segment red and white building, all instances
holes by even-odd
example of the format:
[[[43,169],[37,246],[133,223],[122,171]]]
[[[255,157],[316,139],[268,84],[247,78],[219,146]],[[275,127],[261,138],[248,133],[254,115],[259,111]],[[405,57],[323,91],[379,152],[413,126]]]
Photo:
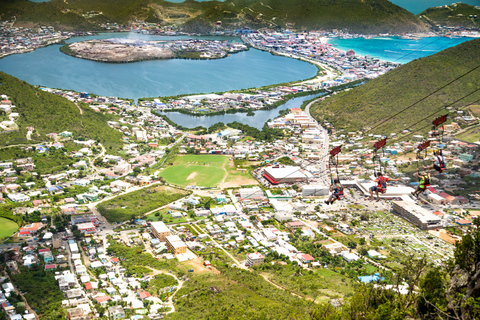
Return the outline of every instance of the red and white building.
[[[302,262],[307,264],[315,261],[315,257],[314,259],[310,254],[304,254],[300,256],[300,258]]]
[[[77,224],[78,230],[82,233],[89,234],[94,233],[97,231],[96,228],[94,224],[90,222],[86,222],[88,223],[83,223]]]
[[[33,234],[37,232],[43,227],[42,223],[33,223],[24,227],[20,228],[19,232],[19,236],[27,236]]]
[[[251,253],[247,254],[247,264],[250,266],[256,266],[260,265],[264,263],[264,256],[258,252],[254,253]]]

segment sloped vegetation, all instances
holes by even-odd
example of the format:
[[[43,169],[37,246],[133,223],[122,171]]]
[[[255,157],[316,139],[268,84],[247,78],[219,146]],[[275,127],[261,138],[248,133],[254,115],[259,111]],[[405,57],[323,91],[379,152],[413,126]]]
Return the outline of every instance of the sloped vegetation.
[[[164,205],[177,200],[191,193],[180,189],[164,186],[155,185],[151,187],[146,188],[118,196],[111,200],[100,203],[97,207],[98,211],[110,222],[122,222],[134,218],[138,218],[147,212],[151,211]]]
[[[480,39],[469,41],[443,51],[431,56],[415,60],[347,92],[343,92],[327,99],[314,104],[311,108],[311,113],[318,121],[328,120],[338,127],[350,130],[360,130],[375,126],[385,119],[416,102],[480,65]],[[435,116],[416,125],[411,126],[421,119],[443,107],[447,106],[480,87],[479,69],[476,69],[428,98],[415,105],[407,111],[400,114],[393,119],[375,129],[376,133],[387,134],[405,129],[417,130],[429,124]],[[460,108],[479,99],[480,92],[476,92],[452,106]]]
[[[439,25],[451,27],[480,27],[480,8],[470,5],[466,4],[460,3],[452,3],[451,5],[445,6],[435,7],[429,8],[417,15],[426,21],[434,25]]]
[[[16,107],[13,111],[20,115],[17,121],[20,130],[1,134],[0,145],[13,145],[26,143],[27,127],[30,126],[36,129],[32,135],[33,142],[38,141],[44,141],[47,133],[68,131],[72,132],[76,138],[81,138],[97,140],[101,142],[107,149],[117,150],[121,148],[122,142],[122,133],[111,128],[107,125],[107,121],[115,119],[115,116],[94,111],[85,105],[81,105],[77,106],[65,98],[51,93],[40,90],[29,84],[0,71],[0,93],[7,95]],[[80,114],[80,107],[84,114]]]

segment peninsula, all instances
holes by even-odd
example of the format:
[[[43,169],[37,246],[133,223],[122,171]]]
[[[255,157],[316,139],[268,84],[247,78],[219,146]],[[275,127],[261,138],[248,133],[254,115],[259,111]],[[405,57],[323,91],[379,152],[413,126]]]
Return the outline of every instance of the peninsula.
[[[228,54],[246,50],[249,48],[241,43],[231,43],[227,41],[220,41],[198,40],[194,39],[170,41],[149,41],[113,38],[113,39],[92,40],[73,43],[63,46],[60,50],[64,53],[76,57],[96,61],[118,63],[123,63],[159,59],[217,59],[226,57]]]

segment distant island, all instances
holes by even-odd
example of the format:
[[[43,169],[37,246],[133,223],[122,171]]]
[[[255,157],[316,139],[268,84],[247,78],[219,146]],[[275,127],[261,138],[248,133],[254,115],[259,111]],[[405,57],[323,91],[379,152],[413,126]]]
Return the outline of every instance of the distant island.
[[[114,39],[91,40],[67,44],[59,49],[64,53],[79,58],[102,62],[123,63],[160,59],[219,59],[240,51],[248,50],[248,47],[240,43],[233,43],[226,41],[200,40],[195,39],[168,41],[150,41],[114,38]]]

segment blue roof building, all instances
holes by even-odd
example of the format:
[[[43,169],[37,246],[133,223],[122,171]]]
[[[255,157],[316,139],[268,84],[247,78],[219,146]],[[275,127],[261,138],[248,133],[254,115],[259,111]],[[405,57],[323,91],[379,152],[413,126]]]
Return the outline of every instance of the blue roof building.
[[[63,188],[59,186],[50,186],[52,187],[48,187],[47,190],[48,192],[52,194],[53,193],[57,193],[55,192],[62,191],[63,189]]]
[[[218,133],[218,136],[221,137],[225,137],[231,135],[231,132],[227,129],[225,130],[224,130]]]
[[[358,279],[363,283],[369,283],[373,281],[383,281],[384,279],[384,277],[381,277],[379,273],[375,273],[374,275],[366,276],[359,276]]]

